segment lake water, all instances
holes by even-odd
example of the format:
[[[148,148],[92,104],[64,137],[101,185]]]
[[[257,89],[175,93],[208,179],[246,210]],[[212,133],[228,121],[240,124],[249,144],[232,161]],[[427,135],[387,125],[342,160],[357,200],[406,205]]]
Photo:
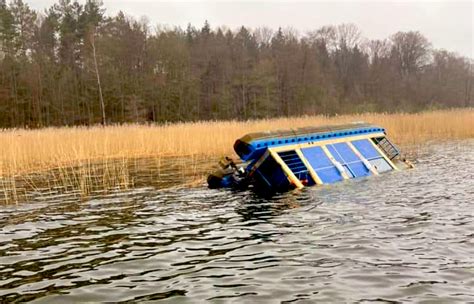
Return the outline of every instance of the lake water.
[[[260,198],[250,191],[236,192],[204,188],[157,190],[153,188],[143,188],[82,201],[67,195],[41,196],[29,203],[0,207],[0,302],[33,301],[37,303],[105,302],[140,301],[172,303],[225,302],[245,303],[380,302],[424,302],[462,303],[474,301],[474,140],[426,146],[417,157],[417,168],[330,186],[309,188],[280,195],[271,199]]]

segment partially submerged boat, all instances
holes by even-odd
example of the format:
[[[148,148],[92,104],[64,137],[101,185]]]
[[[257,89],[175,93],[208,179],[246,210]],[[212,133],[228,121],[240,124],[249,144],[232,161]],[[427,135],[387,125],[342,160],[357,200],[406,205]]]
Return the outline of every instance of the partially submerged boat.
[[[248,134],[237,140],[234,145],[234,149],[241,160],[235,161],[228,157],[220,162],[221,169],[208,176],[208,184],[210,188],[242,188],[252,185],[260,190],[281,192],[296,188],[300,189],[308,186],[330,184],[345,180],[373,175],[377,175],[390,171],[413,167],[411,163],[401,157],[399,149],[387,138],[385,129],[376,125],[364,123],[354,123],[334,126],[310,127],[287,130],[260,132]]]

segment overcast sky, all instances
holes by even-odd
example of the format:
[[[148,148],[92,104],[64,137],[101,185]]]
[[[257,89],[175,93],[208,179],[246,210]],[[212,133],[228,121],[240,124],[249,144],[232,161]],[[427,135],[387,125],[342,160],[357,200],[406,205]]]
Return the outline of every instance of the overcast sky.
[[[355,23],[362,31],[364,36],[372,39],[379,38],[385,38],[398,31],[417,30],[426,35],[436,48],[443,48],[469,57],[474,58],[474,1],[360,1],[279,1],[275,0],[253,1],[167,1],[145,0],[103,0],[109,16],[121,10],[127,14],[138,17],[146,16],[151,24],[177,25],[185,28],[188,23],[201,27],[205,20],[209,21],[212,27],[224,25],[233,29],[243,25],[251,27],[267,26],[276,29],[280,27],[293,27],[301,33],[325,25],[345,23]],[[53,0],[25,0],[33,8],[41,10],[50,6],[57,1]]]

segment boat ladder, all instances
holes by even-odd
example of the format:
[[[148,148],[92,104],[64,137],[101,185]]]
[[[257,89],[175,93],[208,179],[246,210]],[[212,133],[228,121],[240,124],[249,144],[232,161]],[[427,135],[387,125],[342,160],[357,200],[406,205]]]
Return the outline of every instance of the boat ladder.
[[[398,148],[393,144],[385,137],[381,137],[383,138],[375,138],[373,139],[374,141],[377,145],[387,156],[390,160],[392,160],[396,157],[400,155],[400,152]]]

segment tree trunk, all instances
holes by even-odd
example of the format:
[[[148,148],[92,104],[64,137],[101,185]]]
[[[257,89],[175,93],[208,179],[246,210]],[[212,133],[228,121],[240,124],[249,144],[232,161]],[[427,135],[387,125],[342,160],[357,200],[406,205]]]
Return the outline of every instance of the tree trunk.
[[[102,125],[105,126],[106,124],[105,106],[102,91],[102,89],[100,77],[97,60],[95,43],[95,39],[94,37],[95,33],[92,33],[91,38],[91,42],[93,53],[93,57],[97,81],[99,92],[100,105],[101,109],[102,119]]]
[[[472,88],[473,73],[472,69],[473,65],[474,64],[470,63],[467,77],[466,82],[465,104],[465,107],[469,107],[470,105],[470,103]]]

